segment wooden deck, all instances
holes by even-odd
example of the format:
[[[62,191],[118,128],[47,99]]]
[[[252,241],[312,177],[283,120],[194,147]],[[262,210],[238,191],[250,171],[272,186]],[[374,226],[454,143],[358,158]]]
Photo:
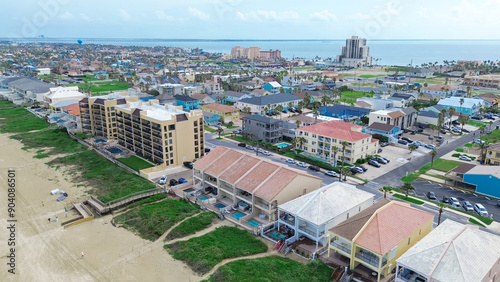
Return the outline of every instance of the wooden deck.
[[[141,192],[121,198],[111,202],[105,204],[96,198],[92,196],[87,201],[88,204],[94,208],[97,212],[101,214],[105,214],[124,206],[130,203],[149,197],[153,196],[158,194],[165,193],[165,190],[161,188],[149,190],[145,192]]]

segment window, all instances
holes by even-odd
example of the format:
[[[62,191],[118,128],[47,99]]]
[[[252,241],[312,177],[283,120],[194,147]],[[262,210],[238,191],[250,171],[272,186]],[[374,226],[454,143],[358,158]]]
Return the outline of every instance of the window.
[[[170,157],[173,158],[173,153],[170,153]]]
[[[170,125],[168,126],[168,130],[175,130],[175,124]]]
[[[312,145],[316,145],[316,142],[314,141],[312,141]]]
[[[307,131],[306,133],[305,131],[304,135],[307,136],[309,136]]]
[[[409,239],[408,237],[408,245],[410,245],[411,240],[411,236]]]
[[[171,137],[172,139],[172,133],[170,131],[168,135],[170,139]]]
[[[345,219],[349,219],[349,213],[347,213],[347,218]]]
[[[315,138],[316,138],[316,134],[312,134],[312,137]]]
[[[314,149],[311,150],[313,154],[314,153],[317,151]]]
[[[394,247],[394,248],[390,250],[389,255],[389,259],[387,260],[392,260],[395,256],[396,254],[397,246]]]

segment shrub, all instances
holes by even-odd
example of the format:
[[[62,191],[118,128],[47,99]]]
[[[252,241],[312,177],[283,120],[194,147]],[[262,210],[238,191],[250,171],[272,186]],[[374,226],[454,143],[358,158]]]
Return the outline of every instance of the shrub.
[[[380,134],[373,134],[373,138],[377,139],[381,142],[388,142],[388,137]]]
[[[458,153],[457,153],[453,154],[452,153],[452,157],[458,157],[462,155]]]

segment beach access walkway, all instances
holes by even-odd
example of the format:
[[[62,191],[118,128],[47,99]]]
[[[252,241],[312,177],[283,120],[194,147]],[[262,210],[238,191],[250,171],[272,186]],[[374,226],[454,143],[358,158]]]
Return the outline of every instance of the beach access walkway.
[[[106,214],[114,210],[136,201],[162,193],[166,193],[165,189],[161,188],[152,189],[135,193],[112,201],[105,204],[93,196],[91,196],[86,202],[96,210],[100,214]]]

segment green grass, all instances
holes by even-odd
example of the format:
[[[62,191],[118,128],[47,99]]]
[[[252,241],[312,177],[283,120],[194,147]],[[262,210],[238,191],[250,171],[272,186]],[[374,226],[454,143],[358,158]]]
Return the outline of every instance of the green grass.
[[[101,80],[102,79],[98,79],[93,75],[86,74],[84,78],[83,79],[83,80],[88,82]]]
[[[210,126],[204,125],[204,130],[208,131],[212,133],[214,133],[216,130],[209,127]]]
[[[248,231],[239,229],[235,227],[230,227],[224,226],[218,228],[214,231],[199,237],[195,237],[185,241],[181,241],[171,244],[165,245],[164,248],[167,249],[174,259],[185,261],[195,272],[202,274],[206,273],[217,264],[226,259],[246,256],[266,252],[268,248],[264,243],[257,239]]]
[[[166,240],[170,240],[183,237],[187,235],[193,234],[208,227],[213,221],[216,216],[216,214],[212,212],[205,212],[188,219],[187,219],[177,226],[171,230],[167,236],[166,235]]]
[[[462,153],[466,151],[465,150],[461,148],[454,149],[456,150],[454,151],[458,152]]]
[[[497,143],[500,138],[500,129],[493,129],[490,134],[483,134],[481,138],[483,140],[488,142],[489,143]],[[489,127],[489,126],[487,126],[486,128],[488,131]]]
[[[407,176],[403,176],[400,181],[407,182],[412,182],[417,179],[421,174],[425,174],[431,169],[433,169],[444,172],[447,172],[457,167],[463,163],[459,161],[440,159],[435,159],[432,168],[430,162],[420,168],[418,172],[409,173]]]
[[[352,92],[348,91],[344,91],[341,96],[340,101],[344,102],[348,104],[353,103],[355,103],[358,98],[367,97],[371,97],[371,94],[366,92],[354,91]]]
[[[18,140],[28,149],[37,149],[46,148],[48,149],[47,153],[52,155],[57,154],[67,154],[79,152],[86,150],[87,148],[79,143],[74,139],[70,138],[65,130],[59,129],[50,129],[41,131],[24,133],[18,134],[11,136],[11,138]]]
[[[0,133],[17,133],[26,132],[34,130],[38,130],[43,129],[48,127],[48,123],[32,114],[27,110],[23,107],[14,107],[14,104],[10,103],[11,102],[5,103],[5,102],[0,105],[0,107],[4,107],[0,111]]]
[[[82,139],[87,139],[92,137],[93,136],[89,135],[79,132],[78,132],[74,134],[76,135],[76,136]]]
[[[290,259],[281,257],[275,255],[272,256],[254,259],[244,259],[231,262],[218,268],[206,281],[215,282],[232,281],[236,282],[251,281],[277,281],[300,282],[308,282],[331,281],[330,274],[334,271],[320,260],[313,260],[306,264],[301,263]]]
[[[467,123],[468,125],[472,125],[478,127],[482,126],[483,125],[487,125],[487,123],[479,121],[473,120],[468,120]]]
[[[157,239],[170,228],[175,224],[180,221],[199,212],[199,207],[185,201],[171,200],[167,200],[159,202],[140,206],[114,218],[116,224],[121,224],[126,228],[132,231],[136,231],[140,237],[152,241]]]
[[[139,172],[140,170],[152,167],[155,166],[148,162],[136,156],[130,156],[132,157],[124,158],[118,158],[117,161],[118,161],[133,169],[134,170]]]
[[[58,158],[47,163],[52,166],[63,165],[68,166],[72,166],[77,176],[78,181],[86,182],[91,188],[89,192],[105,203],[128,195],[134,193],[155,188],[155,185],[149,181],[137,175],[130,173],[124,169],[114,164],[92,150],[85,151]],[[81,173],[81,177],[77,175]]]
[[[450,180],[450,179],[442,175],[436,174],[431,174],[427,173],[426,175],[436,178],[446,181]]]
[[[126,90],[130,88],[127,82],[119,81],[108,81],[106,82],[89,82],[88,85],[93,93],[115,91]],[[80,83],[76,84],[70,84],[67,86],[72,86],[74,85],[85,91],[87,90],[84,83]]]
[[[45,153],[45,150],[43,149],[36,151],[36,156],[35,154],[34,158],[41,159],[49,157],[49,154]]]
[[[380,85],[377,83],[353,83],[350,85],[354,86],[363,87],[377,87]]]
[[[128,209],[141,205],[158,201],[169,197],[168,196],[167,194],[156,194],[156,195],[143,199],[127,206]]]
[[[471,143],[467,143],[462,146],[464,147],[468,147],[469,148],[473,147],[473,144]]]
[[[373,78],[378,77],[382,77],[386,76],[383,74],[379,74],[381,75],[361,75],[357,77],[364,78]]]
[[[424,202],[414,199],[410,197],[407,198],[403,195],[397,194],[393,194],[394,197],[400,199],[407,201],[414,204],[420,205],[424,204]]]
[[[424,83],[433,84],[444,84],[445,80],[443,77],[443,79],[439,78],[428,78],[424,79],[418,79],[412,82],[417,83],[419,83],[423,85]]]
[[[476,220],[472,218],[469,218],[468,221],[474,224],[476,224],[482,227],[486,227],[485,226]]]

